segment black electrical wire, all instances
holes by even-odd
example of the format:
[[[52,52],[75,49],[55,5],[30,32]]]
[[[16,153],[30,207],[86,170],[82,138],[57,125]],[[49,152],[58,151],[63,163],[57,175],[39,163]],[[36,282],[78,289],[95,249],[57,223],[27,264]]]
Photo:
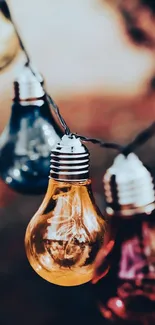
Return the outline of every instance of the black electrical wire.
[[[50,105],[52,105],[52,107],[53,107],[56,114],[59,119],[59,120],[65,131],[65,134],[68,135],[71,133],[71,132],[65,121],[61,115],[59,109],[57,105],[51,97],[45,92],[46,94],[47,99]]]
[[[122,151],[122,153],[126,156],[127,156],[132,152],[138,147],[142,145],[146,142],[153,136],[155,135],[155,122],[153,122],[150,126],[138,134],[135,139],[126,146],[124,148]]]
[[[91,138],[80,135],[76,134],[78,133],[73,133],[74,136],[75,134],[75,136],[80,138],[82,142],[83,141],[86,142],[90,142],[94,144],[98,144],[102,147],[107,148],[115,149],[121,152],[122,151],[124,147],[119,144],[116,143],[104,142],[100,140],[95,138]]]

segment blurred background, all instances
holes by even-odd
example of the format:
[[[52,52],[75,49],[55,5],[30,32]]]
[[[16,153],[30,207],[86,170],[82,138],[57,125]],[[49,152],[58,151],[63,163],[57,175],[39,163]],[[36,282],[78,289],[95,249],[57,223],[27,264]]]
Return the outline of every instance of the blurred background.
[[[59,105],[62,114],[72,131],[82,135],[94,137],[109,141],[115,141],[124,144],[131,140],[141,130],[149,125],[155,118],[155,1],[134,0],[129,1],[79,0],[26,0],[10,0],[8,3],[13,17],[33,64],[44,77],[47,90]],[[39,206],[44,196],[23,196],[12,191],[1,180],[0,188],[0,324],[27,325],[43,325],[76,324],[88,322],[92,324],[100,324],[101,320],[95,308],[90,284],[75,288],[61,288],[47,283],[36,275],[29,265],[25,255],[24,246],[24,236],[27,225]],[[25,59],[20,50],[10,22],[4,16],[0,10],[0,131],[1,133],[10,117],[13,87],[12,83],[20,70]],[[91,171],[94,194],[100,209],[104,211],[104,201],[102,193],[102,181],[103,173],[112,162],[116,152],[109,150],[105,150],[93,145],[88,145],[91,152]],[[155,138],[151,140],[136,152],[140,156],[144,163],[151,167],[155,174]]]

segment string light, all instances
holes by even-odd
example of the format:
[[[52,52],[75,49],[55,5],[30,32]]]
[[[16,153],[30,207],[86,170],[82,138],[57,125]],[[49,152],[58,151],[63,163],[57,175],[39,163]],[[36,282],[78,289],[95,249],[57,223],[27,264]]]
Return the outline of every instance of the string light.
[[[26,62],[23,70],[14,83],[14,102],[13,102],[11,118],[0,139],[0,174],[2,179],[11,187],[15,190],[25,194],[38,194],[45,193],[48,184],[49,164],[49,156],[51,150],[63,134],[63,132],[55,121],[50,111],[50,106],[57,117],[66,135],[72,134],[70,130],[60,113],[59,108],[52,98],[49,95],[44,88],[43,81],[41,77],[32,66],[30,58],[11,16],[9,9],[5,2],[5,9],[6,13],[13,25],[20,43],[21,48],[24,52],[26,57]],[[95,139],[91,139],[81,136],[75,134],[75,137],[79,137],[84,141],[89,141],[111,148],[111,147],[117,150],[120,150],[120,146],[116,144],[103,143],[102,141]]]
[[[135,322],[135,314],[132,309],[128,309],[133,297],[137,299],[133,285],[136,290],[141,292],[142,299],[150,303],[154,298],[154,291],[146,292],[147,288],[142,280],[154,281],[153,267],[154,246],[152,240],[154,232],[153,214],[155,209],[153,180],[149,172],[132,152],[135,148],[141,145],[155,134],[155,122],[140,134],[127,146],[122,146],[116,143],[106,143],[100,140],[72,133],[60,113],[59,108],[49,94],[44,90],[48,102],[56,114],[64,130],[65,135],[52,151],[51,172],[47,193],[41,206],[30,222],[26,231],[25,244],[28,259],[36,272],[47,281],[60,285],[67,286],[79,285],[88,281],[92,278],[93,264],[104,237],[105,223],[95,203],[90,185],[88,163],[88,151],[81,141],[86,142],[91,142],[105,148],[117,149],[121,154],[116,158],[113,165],[106,173],[104,179],[104,186],[107,205],[106,213],[112,221],[112,226],[104,239],[108,243],[103,249],[99,251],[93,283],[99,283],[102,289],[101,281],[108,276],[108,282],[104,281],[104,287],[100,293],[100,309],[103,315],[113,321],[117,319],[129,319]],[[131,270],[125,270],[129,258],[134,264],[139,263],[134,247],[138,247],[140,262],[148,270],[144,272],[139,265]],[[30,63],[30,58],[15,26],[22,50],[26,56],[26,66],[30,68],[33,75],[37,78],[36,74]],[[142,250],[141,243],[141,234],[149,241]],[[130,288],[134,295],[128,295],[126,283]],[[131,245],[133,252],[132,259],[128,250]],[[108,270],[111,262],[113,266],[112,273]],[[102,302],[103,290],[105,295]],[[117,232],[119,224],[121,229]],[[110,282],[111,291],[108,290]],[[109,242],[107,235],[111,237]],[[151,252],[148,248],[151,244]],[[107,291],[105,288],[108,283]],[[141,317],[139,312],[137,316]]]

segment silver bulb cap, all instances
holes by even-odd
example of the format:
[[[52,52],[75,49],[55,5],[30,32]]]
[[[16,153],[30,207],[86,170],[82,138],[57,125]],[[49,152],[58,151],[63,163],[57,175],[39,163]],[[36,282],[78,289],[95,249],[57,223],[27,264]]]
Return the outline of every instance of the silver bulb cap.
[[[74,135],[64,135],[61,140],[57,145],[52,151],[51,156],[50,177],[57,180],[64,181],[75,181],[75,182],[88,180],[89,176],[89,152],[87,148],[82,144],[80,139],[75,137]]]
[[[44,81],[41,75],[33,68],[32,67],[32,71],[29,66],[24,66],[21,72],[14,82],[14,101],[18,102],[22,105],[26,106],[33,105],[42,106],[44,102],[43,98],[45,94],[45,93],[42,86],[43,86]]]
[[[150,213],[155,207],[155,192],[154,187],[153,178],[148,170],[134,153],[130,153],[127,157],[121,154],[116,157],[113,164],[106,172],[103,179],[104,192],[107,206],[107,213],[111,215],[118,212],[122,215],[127,216],[142,213]]]

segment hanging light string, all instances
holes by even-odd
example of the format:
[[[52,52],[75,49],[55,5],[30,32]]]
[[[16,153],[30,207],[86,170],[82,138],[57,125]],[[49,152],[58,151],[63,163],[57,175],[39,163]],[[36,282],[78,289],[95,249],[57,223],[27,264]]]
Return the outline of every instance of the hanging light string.
[[[46,91],[44,88],[44,91],[48,102],[52,107],[58,118],[64,130],[66,135],[70,135],[73,136],[78,137],[82,140],[80,141],[91,142],[94,144],[99,144],[101,147],[114,149],[120,151],[124,148],[120,145],[116,143],[107,143],[100,140],[99,139],[91,138],[79,135],[80,134],[73,133],[71,132],[69,127],[68,126],[60,113],[60,112],[59,108],[55,102],[51,97]],[[7,2],[2,0],[3,4],[3,10],[8,19],[12,22],[13,25],[17,36],[19,41],[20,46],[23,51],[24,52],[26,57],[26,61],[25,66],[28,66],[35,77],[37,78],[36,74],[33,70],[31,66],[31,60],[29,55],[27,51],[21,38],[15,23],[11,15]]]
[[[55,102],[51,97],[46,91],[44,88],[44,90],[48,103],[52,106],[64,130],[66,135],[70,135],[72,136],[79,137],[82,141],[86,142],[90,142],[94,144],[99,144],[101,147],[114,149],[117,150],[122,153],[126,156],[130,153],[150,139],[154,134],[155,136],[155,122],[154,122],[146,129],[136,136],[136,138],[126,146],[123,146],[117,143],[107,143],[95,138],[91,138],[80,135],[76,133],[72,133],[69,128],[65,121],[60,113],[60,112],[59,108]],[[19,41],[20,46],[24,53],[26,57],[26,61],[25,66],[28,66],[33,74],[37,79],[37,77],[31,66],[31,62],[30,57],[27,51],[21,38],[17,28],[12,18],[7,2],[4,0],[0,0],[1,8],[5,15],[12,23]]]

